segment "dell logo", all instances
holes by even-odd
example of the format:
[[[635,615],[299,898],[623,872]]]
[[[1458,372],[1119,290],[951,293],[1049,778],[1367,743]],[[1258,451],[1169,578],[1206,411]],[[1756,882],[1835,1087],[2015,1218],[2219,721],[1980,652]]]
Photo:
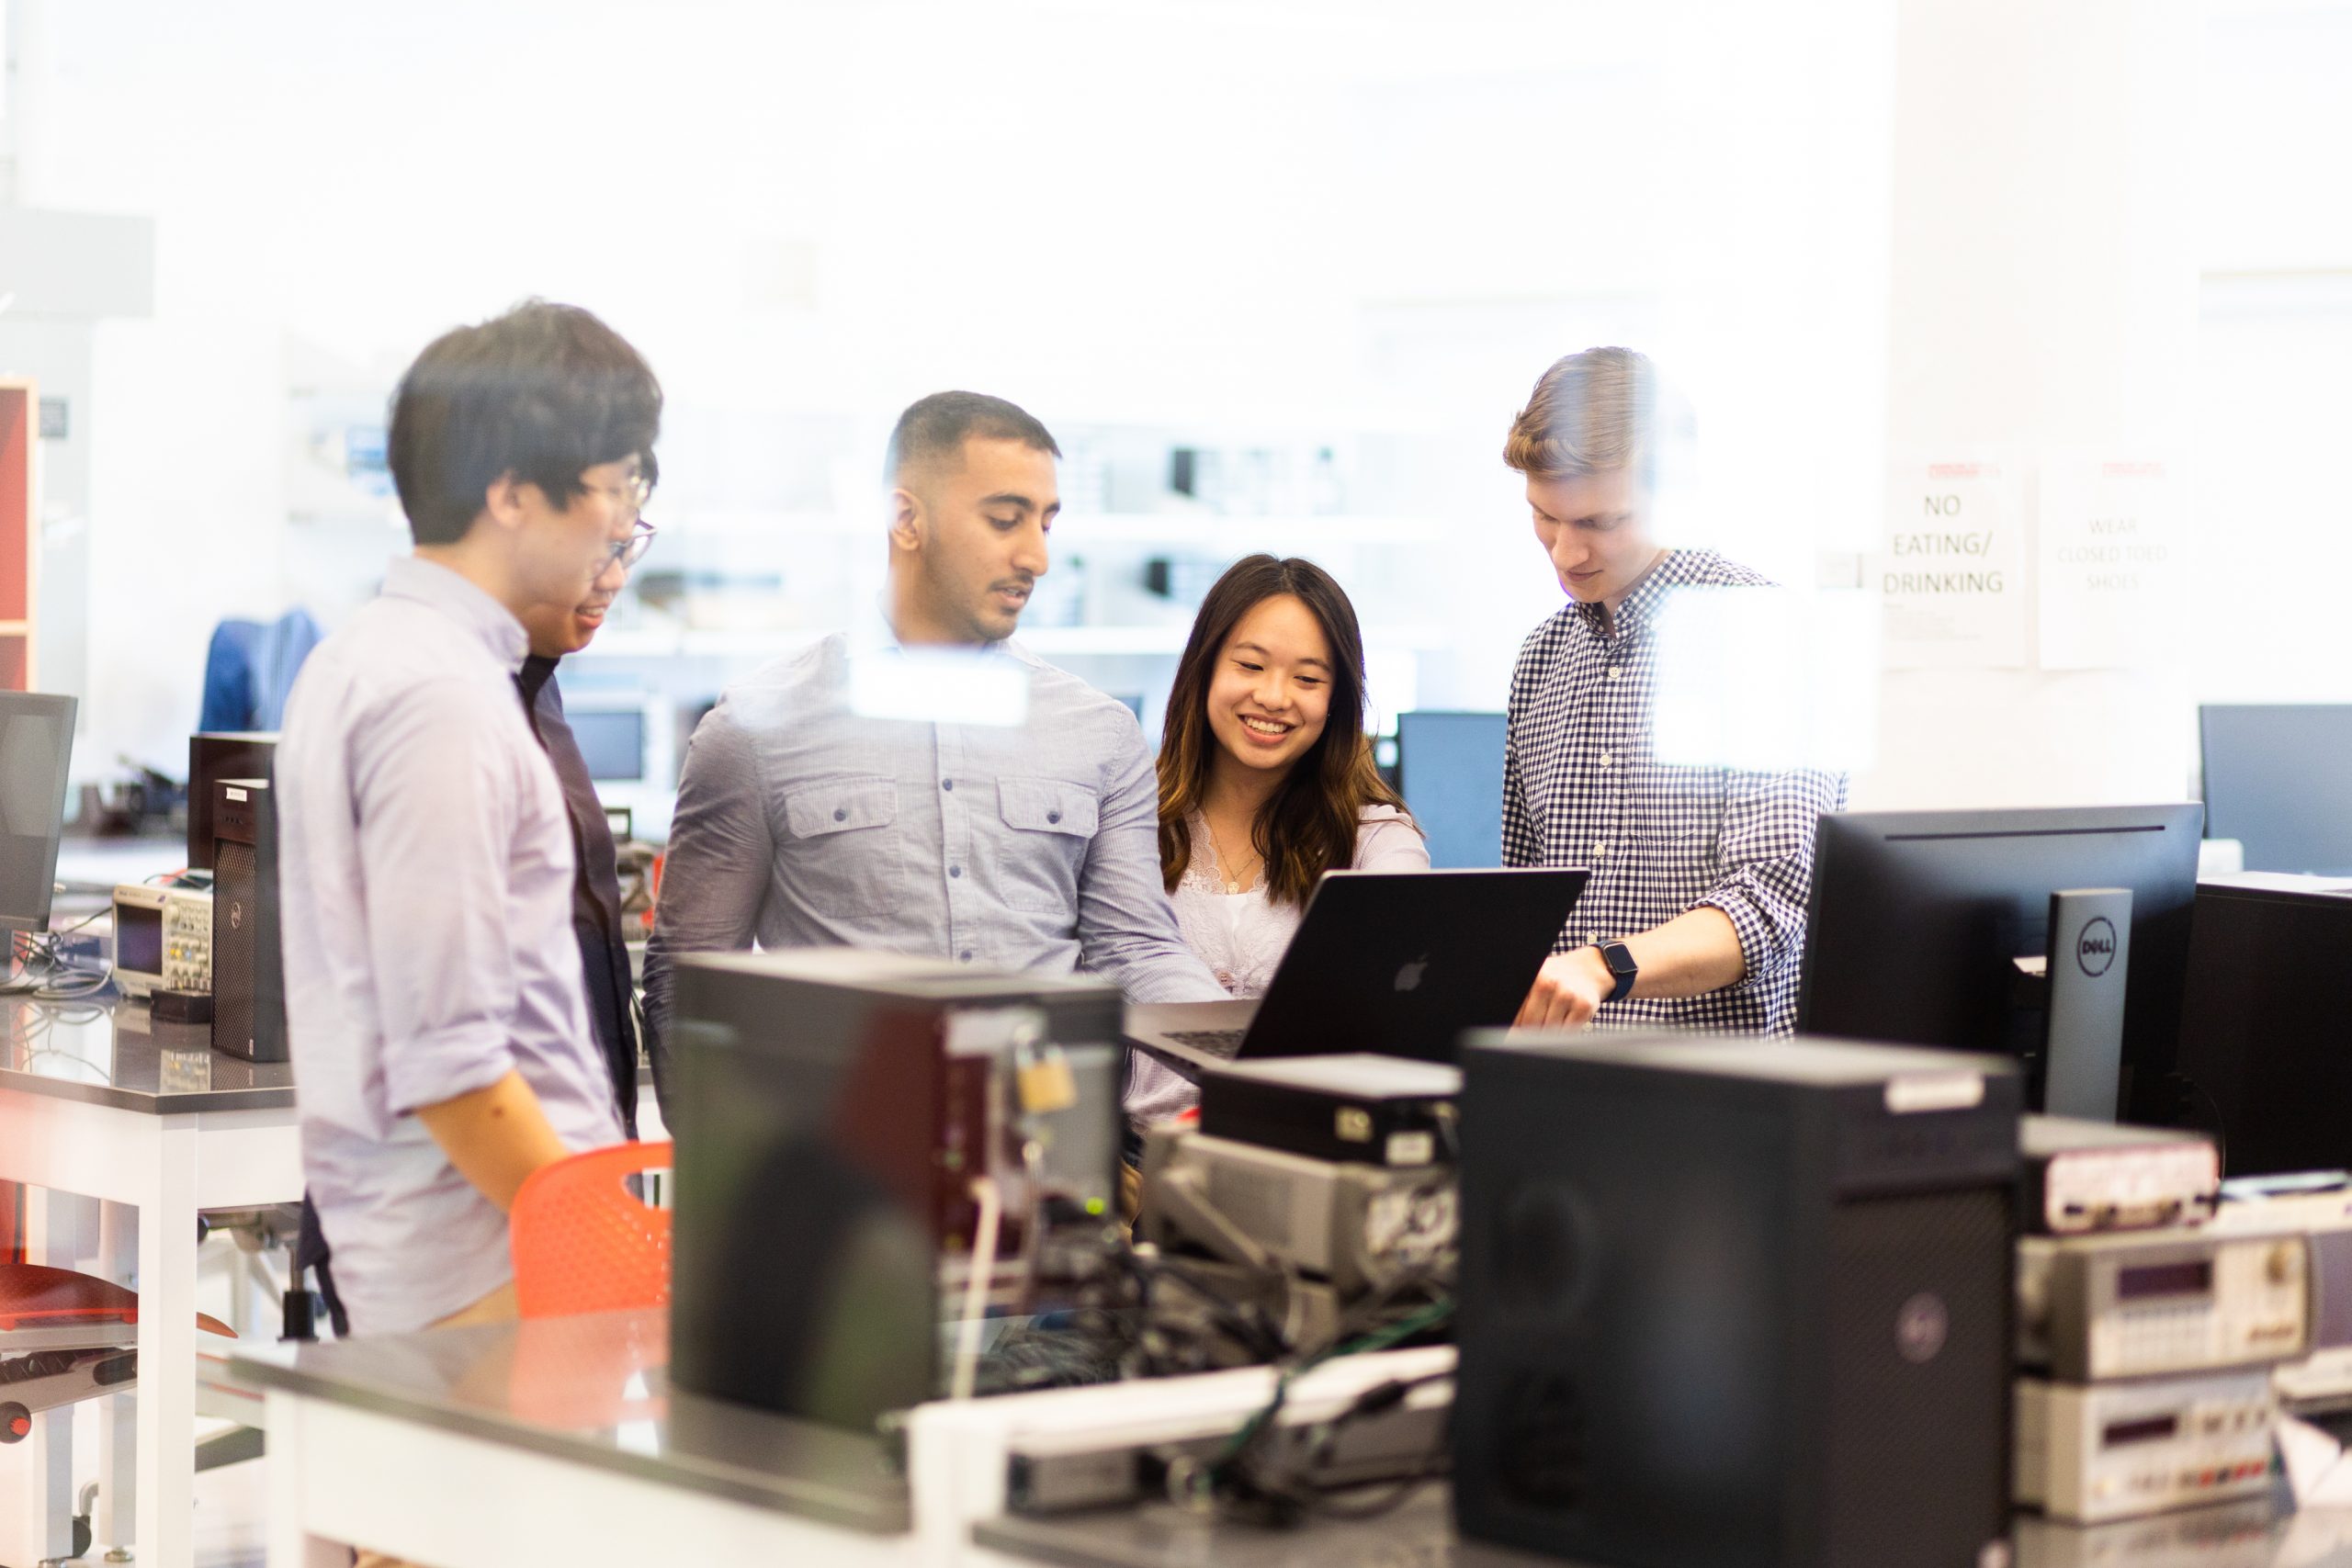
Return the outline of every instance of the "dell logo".
[[[2099,916],[2085,926],[2078,939],[2076,952],[2078,965],[2086,976],[2097,977],[2105,974],[2113,964],[2117,952],[2118,939],[2115,928],[2109,919]]]
[[[1922,1292],[1906,1301],[1899,1312],[1895,1330],[1896,1346],[1904,1359],[1917,1366],[1933,1360],[1943,1349],[1950,1331],[1947,1307],[1936,1294]]]
[[[1428,957],[1426,953],[1400,967],[1395,977],[1394,987],[1396,992],[1403,993],[1413,991],[1419,987],[1429,965]]]

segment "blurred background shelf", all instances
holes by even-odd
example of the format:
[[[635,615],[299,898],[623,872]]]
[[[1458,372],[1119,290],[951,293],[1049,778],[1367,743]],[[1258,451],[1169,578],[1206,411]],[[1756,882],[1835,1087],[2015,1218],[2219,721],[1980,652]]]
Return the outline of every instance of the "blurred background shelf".
[[[828,635],[831,627],[808,626],[759,630],[691,629],[628,627],[607,629],[588,648],[571,659],[599,663],[677,659],[763,660],[786,655]],[[1182,652],[1192,625],[1189,616],[1181,621],[1147,625],[1094,625],[1024,627],[1015,640],[1043,658],[1135,656],[1174,658]],[[1444,647],[1449,636],[1442,626],[1369,626],[1363,634],[1368,647],[1396,649],[1430,649]]]

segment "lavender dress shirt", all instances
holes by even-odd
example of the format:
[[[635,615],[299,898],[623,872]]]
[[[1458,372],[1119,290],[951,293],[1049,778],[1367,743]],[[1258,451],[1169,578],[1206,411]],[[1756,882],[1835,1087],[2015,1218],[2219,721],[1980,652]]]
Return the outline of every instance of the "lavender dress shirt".
[[[355,1333],[413,1331],[481,1299],[510,1278],[506,1218],[457,1170],[413,1112],[521,1074],[567,1147],[578,1151],[622,1140],[608,1072],[587,1020],[571,921],[574,852],[561,790],[516,698],[514,677],[528,649],[526,630],[503,605],[455,571],[415,558],[392,561],[382,592],[311,654],[292,689],[277,760],[289,1037],[297,1078],[305,1175]]]

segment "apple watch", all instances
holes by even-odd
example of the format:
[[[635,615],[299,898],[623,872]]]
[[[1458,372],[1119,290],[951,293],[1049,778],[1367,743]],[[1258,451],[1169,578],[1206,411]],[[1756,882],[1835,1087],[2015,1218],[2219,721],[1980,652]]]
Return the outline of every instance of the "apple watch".
[[[1623,942],[1611,942],[1595,945],[1615,982],[1614,987],[1604,1000],[1610,1002],[1619,1001],[1628,997],[1634,989],[1638,975],[1638,965],[1629,948]]]

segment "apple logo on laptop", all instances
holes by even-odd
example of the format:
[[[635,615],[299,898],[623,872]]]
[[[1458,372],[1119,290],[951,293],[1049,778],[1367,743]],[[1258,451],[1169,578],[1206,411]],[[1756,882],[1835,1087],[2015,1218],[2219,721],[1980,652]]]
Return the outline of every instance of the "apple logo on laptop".
[[[1425,953],[1402,966],[1395,976],[1394,987],[1398,993],[1410,992],[1419,987],[1429,965],[1429,956]]]

